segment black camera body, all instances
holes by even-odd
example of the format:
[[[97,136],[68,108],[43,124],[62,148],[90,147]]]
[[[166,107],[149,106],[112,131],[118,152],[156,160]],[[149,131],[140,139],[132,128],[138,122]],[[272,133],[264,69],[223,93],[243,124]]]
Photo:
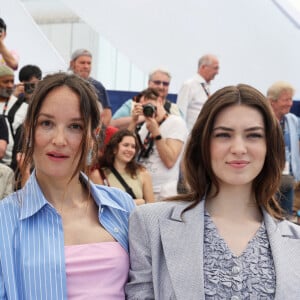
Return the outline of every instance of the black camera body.
[[[30,94],[32,94],[34,92],[36,85],[35,83],[24,83],[24,89],[25,93]]]
[[[143,106],[143,113],[145,117],[152,117],[154,113],[155,113],[157,108],[153,104],[149,103],[144,105]]]

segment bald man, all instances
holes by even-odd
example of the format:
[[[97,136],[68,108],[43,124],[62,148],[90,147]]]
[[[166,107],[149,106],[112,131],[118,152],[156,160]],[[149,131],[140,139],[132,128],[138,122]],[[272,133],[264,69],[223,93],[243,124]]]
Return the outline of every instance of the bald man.
[[[209,88],[210,83],[218,73],[219,69],[219,62],[216,56],[208,54],[201,57],[198,62],[198,70],[196,75],[192,78],[186,81],[182,86],[178,94],[177,99],[177,104],[179,108],[183,114],[185,121],[190,132],[196,120],[203,105],[208,98],[210,93]]]

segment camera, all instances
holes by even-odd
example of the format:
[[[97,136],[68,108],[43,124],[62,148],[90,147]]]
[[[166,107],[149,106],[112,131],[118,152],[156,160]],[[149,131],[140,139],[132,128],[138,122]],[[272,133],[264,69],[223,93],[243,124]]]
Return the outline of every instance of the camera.
[[[145,117],[152,117],[153,115],[156,111],[156,106],[152,105],[154,104],[149,103],[144,105],[143,106],[143,113]]]
[[[30,94],[32,94],[34,91],[36,84],[37,83],[24,83],[24,89],[25,93]]]

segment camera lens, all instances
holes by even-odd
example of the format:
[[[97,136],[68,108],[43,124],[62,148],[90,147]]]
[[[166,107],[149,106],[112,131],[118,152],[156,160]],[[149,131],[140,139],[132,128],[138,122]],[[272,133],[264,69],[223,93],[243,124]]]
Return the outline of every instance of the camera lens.
[[[32,94],[34,91],[35,87],[35,83],[25,83],[24,86],[24,91],[28,94]]]
[[[156,112],[156,108],[153,104],[149,103],[145,105],[143,105],[143,113],[145,117],[152,117],[155,112]]]

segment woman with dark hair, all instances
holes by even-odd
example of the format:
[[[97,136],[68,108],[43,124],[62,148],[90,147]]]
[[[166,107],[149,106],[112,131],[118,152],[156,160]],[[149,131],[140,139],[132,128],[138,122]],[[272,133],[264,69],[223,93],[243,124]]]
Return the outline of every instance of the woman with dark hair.
[[[247,85],[224,87],[212,95],[204,105],[192,130],[184,158],[185,173],[191,193],[171,198],[166,201],[137,208],[130,217],[129,235],[131,268],[126,291],[128,299],[175,299],[179,300],[224,299],[299,299],[300,291],[299,283],[300,277],[300,227],[283,219],[280,207],[275,198],[285,161],[284,144],[281,131],[268,102],[260,92]]]
[[[135,206],[133,201],[126,193],[93,184],[88,178],[89,170],[86,166],[87,158],[98,151],[92,148],[96,145],[96,133],[100,118],[96,95],[89,83],[75,75],[57,73],[46,77],[37,85],[27,112],[24,127],[24,145],[21,172],[23,176],[28,170],[28,166],[34,165],[34,169],[24,187],[6,198],[0,204],[0,299],[116,299],[124,299],[124,285],[127,280],[129,264],[128,251],[128,215]],[[80,171],[86,169],[86,175]]]
[[[138,153],[138,141],[136,135],[132,132],[126,129],[115,132],[105,147],[104,153],[100,157],[98,165],[91,174],[91,178],[95,183],[107,185],[119,188],[131,195],[137,205],[154,202],[154,195],[153,193],[151,177],[145,167],[144,167],[135,160]]]

